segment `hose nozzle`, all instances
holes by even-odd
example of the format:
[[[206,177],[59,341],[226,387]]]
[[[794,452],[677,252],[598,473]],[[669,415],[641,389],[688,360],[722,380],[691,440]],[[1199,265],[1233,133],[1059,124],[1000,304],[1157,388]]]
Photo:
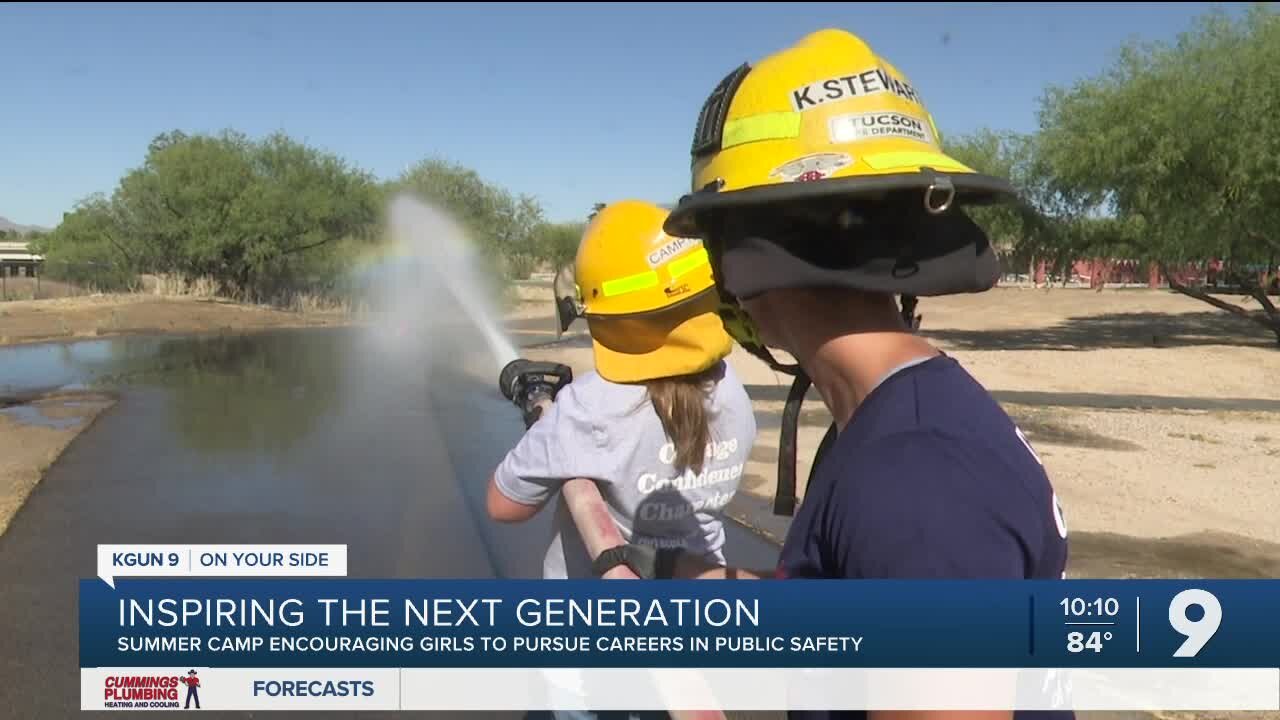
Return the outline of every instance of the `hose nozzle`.
[[[510,362],[501,370],[499,378],[499,389],[503,396],[517,406],[524,413],[527,426],[538,417],[535,408],[542,399],[553,399],[559,390],[572,381],[572,369],[565,364],[535,361],[519,358]]]

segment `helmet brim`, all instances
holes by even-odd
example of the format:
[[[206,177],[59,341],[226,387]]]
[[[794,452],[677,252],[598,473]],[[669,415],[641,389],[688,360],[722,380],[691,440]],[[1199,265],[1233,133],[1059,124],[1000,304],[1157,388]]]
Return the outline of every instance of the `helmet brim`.
[[[725,292],[736,299],[749,298],[771,290],[826,287],[920,296],[935,296],[983,292],[995,286],[1000,278],[1000,262],[984,231],[960,210],[954,210],[935,216],[922,215],[911,227],[910,246],[933,249],[909,259],[877,256],[851,267],[833,267],[816,263],[790,251],[785,244],[765,238],[748,236],[726,243],[718,270]]]
[[[726,331],[717,312],[719,301],[717,296],[702,292],[697,302],[684,304],[678,311],[658,314],[621,316],[588,316],[596,371],[605,379],[617,383],[630,383],[699,373],[723,359],[732,349],[732,340]]]
[[[878,193],[908,190],[927,191],[945,177],[955,189],[954,202],[963,205],[982,205],[1015,201],[1018,194],[1006,179],[975,173],[908,172],[879,175],[833,178],[810,182],[788,182],[724,192],[708,189],[685,195],[665,220],[664,231],[669,235],[681,237],[705,237],[706,229],[701,219],[709,212],[845,195],[855,197]]]

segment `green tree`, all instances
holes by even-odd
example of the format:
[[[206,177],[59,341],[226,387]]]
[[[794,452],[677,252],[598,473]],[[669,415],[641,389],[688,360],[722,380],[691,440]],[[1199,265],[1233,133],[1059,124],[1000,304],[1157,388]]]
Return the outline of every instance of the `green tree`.
[[[983,129],[974,133],[949,139],[945,146],[947,152],[979,172],[1007,179],[1013,184],[1018,194],[1017,202],[974,207],[969,210],[971,215],[988,233],[1001,256],[1007,271],[1035,273],[1034,266],[1043,260],[1051,270],[1065,272],[1076,258],[1089,251],[1091,240],[1097,230],[1096,219],[1088,216],[1087,207],[1070,191],[1058,183],[1040,153],[1038,136]]]
[[[323,246],[331,246],[346,238],[369,238],[377,217],[380,196],[369,174],[354,169],[338,156],[316,150],[277,133],[254,146],[252,157],[254,191],[242,197],[236,207],[236,220],[242,234],[239,244],[233,244],[242,286],[252,286],[269,294],[299,285],[306,268],[305,254]]]
[[[1202,18],[1175,42],[1124,46],[1110,71],[1067,88],[1050,88],[1042,102],[1039,154],[1059,187],[1097,215],[1116,219],[1113,233],[1135,257],[1160,263],[1173,289],[1253,321],[1280,336],[1280,315],[1266,293],[1264,271],[1274,272],[1280,240],[1280,100],[1273,89],[1280,86],[1280,15],[1258,4],[1237,20],[1217,11]],[[1256,299],[1262,310],[1255,313],[1213,296],[1204,285],[1183,285],[1169,269],[1172,265],[1223,259],[1229,279]]]
[[[56,229],[32,242],[31,251],[46,257],[42,273],[51,278],[98,290],[107,291],[126,289],[134,280],[138,267],[131,244],[123,233],[113,205],[105,196],[97,194],[80,201],[71,212],[65,214],[63,220]]]
[[[486,260],[510,277],[527,276],[537,256],[535,230],[543,219],[542,209],[535,199],[528,196],[515,196],[505,189],[486,181],[475,171],[457,164],[438,159],[427,159],[408,169],[391,187],[391,191],[406,191],[447,211],[461,224]]]
[[[1018,189],[1025,204],[1027,189],[1025,166],[1030,139],[1024,136],[984,129],[972,134],[948,139],[945,149],[950,155],[982,173],[1010,180]],[[1001,256],[1006,272],[1026,272],[1033,263],[1037,250],[1031,241],[1039,226],[1039,216],[1026,205],[1001,204],[990,206],[970,208],[969,212],[973,219],[986,230],[994,246]]]
[[[189,135],[176,131],[158,136],[150,145],[143,166],[127,173],[109,199],[97,195],[78,206],[47,239],[51,266],[94,268],[90,263],[111,264],[111,284],[140,272],[171,273],[214,278],[225,291],[268,300],[296,285],[307,265],[306,252],[350,237],[367,237],[376,219],[379,197],[372,178],[338,158],[278,134],[256,142],[230,130],[215,136]]]
[[[536,228],[535,233],[538,257],[551,265],[552,270],[556,271],[573,263],[586,224],[578,222],[557,223],[543,222]]]

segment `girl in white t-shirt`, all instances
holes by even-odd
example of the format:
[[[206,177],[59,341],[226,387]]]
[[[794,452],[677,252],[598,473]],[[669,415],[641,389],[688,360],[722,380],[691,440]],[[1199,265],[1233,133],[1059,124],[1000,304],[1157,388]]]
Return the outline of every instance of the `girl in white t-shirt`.
[[[594,479],[620,532],[629,543],[698,554],[723,565],[723,509],[737,491],[756,432],[751,403],[740,381],[724,360],[733,345],[716,311],[719,303],[706,251],[699,241],[669,237],[661,229],[668,211],[646,202],[625,201],[606,206],[592,220],[584,234],[575,262],[575,278],[592,339],[595,369],[568,384],[495,470],[488,489],[488,511],[494,519],[513,523],[531,518],[570,478]],[[544,559],[544,578],[593,578],[591,559],[563,500],[557,504],[553,537]]]

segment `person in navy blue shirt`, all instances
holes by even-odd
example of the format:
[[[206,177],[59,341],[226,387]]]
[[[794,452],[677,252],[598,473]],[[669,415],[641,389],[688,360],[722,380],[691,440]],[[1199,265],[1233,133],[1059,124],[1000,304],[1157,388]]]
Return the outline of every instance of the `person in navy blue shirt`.
[[[1058,579],[1066,575],[1067,529],[1059,502],[1037,454],[1011,418],[957,360],[946,355],[906,327],[891,295],[835,288],[792,288],[766,291],[741,301],[765,344],[790,352],[809,375],[833,416],[839,433],[829,452],[821,458],[788,533],[776,570],[764,573],[708,566],[680,556],[676,574],[693,577],[744,577],[880,579]],[[726,267],[726,283],[734,286],[733,263]]]
[[[630,564],[640,577],[906,579],[1057,579],[1065,576],[1068,551],[1066,523],[1049,478],[1030,443],[989,392],[956,361],[916,334],[915,297],[982,292],[994,287],[1000,275],[999,262],[985,232],[965,212],[971,204],[1017,201],[1009,182],[978,173],[944,154],[933,122],[916,88],[858,37],[840,30],[822,30],[756,64],[737,67],[716,86],[699,115],[692,148],[693,192],[681,199],[664,224],[667,234],[702,238],[710,255],[726,327],[741,345],[781,370],[770,348],[787,351],[816,389],[834,419],[836,437],[817,463],[774,570],[753,571],[716,566],[686,554],[633,555]],[[875,712],[792,713],[792,717],[955,720],[1025,718],[1024,712]],[[996,302],[973,312],[1000,312]]]
[[[776,574],[783,577],[853,578],[1023,578],[1058,579],[1064,575],[1067,555],[1066,527],[1056,498],[1041,463],[1019,429],[985,389],[954,359],[940,354],[918,338],[883,331],[872,336],[855,332],[843,341],[846,372],[866,377],[883,376],[868,387],[855,380],[846,384],[847,398],[862,399],[839,413],[844,425],[828,456],[821,461],[790,530]],[[818,386],[825,396],[841,397],[840,382]],[[903,359],[897,367],[884,368],[890,357]]]
[[[690,578],[991,579],[1056,579],[1066,576],[1067,530],[1058,500],[1039,458],[1020,430],[989,393],[956,361],[907,328],[891,295],[852,289],[803,287],[766,290],[739,298],[766,345],[788,351],[809,375],[835,420],[838,433],[829,451],[819,461],[781,551],[778,566],[770,572],[717,567],[685,554],[674,560],[674,576]],[[938,712],[932,713],[790,712],[790,718],[899,720],[933,716],[950,720],[1029,720],[1033,717],[1070,720],[1072,713]],[[736,264],[729,249],[724,270],[726,285],[737,288]]]

